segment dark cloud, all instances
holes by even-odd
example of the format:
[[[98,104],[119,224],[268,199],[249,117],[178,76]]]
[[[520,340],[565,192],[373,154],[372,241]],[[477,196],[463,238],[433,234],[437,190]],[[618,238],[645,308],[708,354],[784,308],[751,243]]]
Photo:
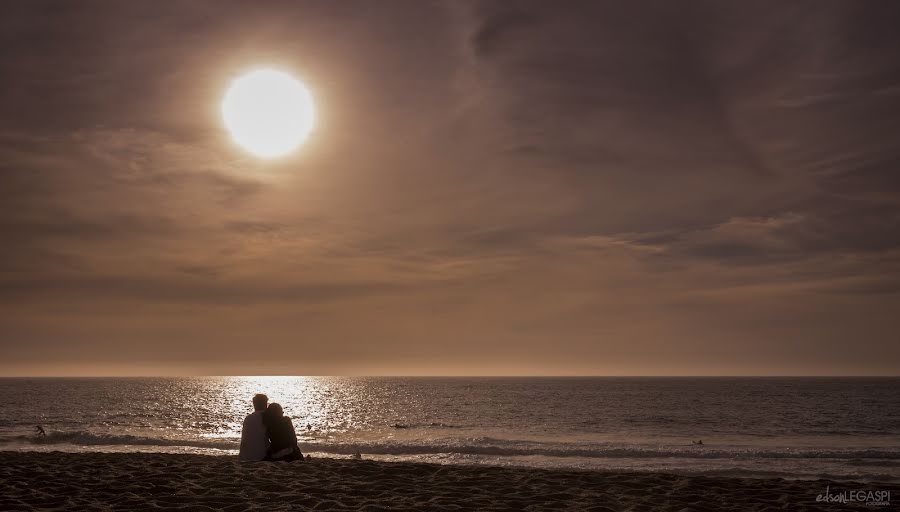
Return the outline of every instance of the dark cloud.
[[[284,282],[256,283],[249,282],[235,283],[225,283],[212,279],[220,274],[215,269],[201,266],[181,266],[177,270],[189,275],[189,279],[174,279],[168,276],[144,277],[85,277],[18,280],[5,280],[0,296],[4,302],[10,302],[39,299],[60,300],[80,300],[86,296],[94,300],[120,300],[190,304],[199,303],[210,305],[235,304],[257,304],[273,302],[306,303],[316,304],[348,297],[356,297],[387,293],[398,290],[399,286],[391,283],[361,282],[343,284],[337,283],[304,283],[293,285]]]
[[[497,12],[486,15],[472,35],[472,43],[475,53],[482,58],[497,50],[502,41],[509,40],[512,32],[525,29],[539,24],[539,18],[521,11],[510,10],[494,7]]]

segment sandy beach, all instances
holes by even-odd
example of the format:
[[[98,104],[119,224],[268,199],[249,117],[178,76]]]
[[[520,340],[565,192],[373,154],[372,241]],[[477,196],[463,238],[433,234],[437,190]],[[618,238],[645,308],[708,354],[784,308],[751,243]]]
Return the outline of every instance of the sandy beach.
[[[545,470],[325,459],[296,463],[240,463],[234,458],[202,455],[0,452],[0,510],[179,510],[183,511],[320,510],[579,510],[591,511],[696,510],[833,510],[838,505],[843,510],[854,506],[815,502],[829,484],[832,491],[866,488],[891,489],[885,485],[763,479],[688,477],[667,474]]]

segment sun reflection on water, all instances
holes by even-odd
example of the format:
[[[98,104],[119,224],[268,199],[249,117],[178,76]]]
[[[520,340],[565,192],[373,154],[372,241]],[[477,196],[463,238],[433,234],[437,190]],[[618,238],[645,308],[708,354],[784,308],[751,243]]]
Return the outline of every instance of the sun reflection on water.
[[[253,410],[251,400],[256,393],[268,395],[269,403],[280,403],[286,414],[292,418],[300,440],[326,440],[349,432],[371,427],[372,419],[368,417],[368,406],[376,408],[384,406],[365,380],[347,378],[323,377],[253,376],[213,378],[220,386],[220,396],[210,397],[214,403],[223,409],[218,416],[226,420],[215,428],[191,426],[193,430],[203,432],[203,437],[214,439],[239,438],[242,419]],[[208,390],[210,382],[204,382],[201,388]]]

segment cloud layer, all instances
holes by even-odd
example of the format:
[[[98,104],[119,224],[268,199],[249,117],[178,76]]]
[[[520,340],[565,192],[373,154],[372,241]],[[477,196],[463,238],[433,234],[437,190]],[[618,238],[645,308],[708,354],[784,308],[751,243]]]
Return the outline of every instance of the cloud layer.
[[[0,259],[0,371],[4,373],[124,373],[159,372],[331,374],[532,373],[593,374],[897,374],[900,369],[900,177],[900,38],[900,6],[870,2],[572,2],[378,3],[194,2],[94,2],[73,7],[51,2],[12,2],[0,19],[0,74],[10,78],[0,101],[0,228],[5,248]],[[309,143],[289,158],[267,163],[242,154],[229,140],[218,116],[218,103],[230,78],[261,64],[277,65],[303,79],[315,95],[321,120]]]

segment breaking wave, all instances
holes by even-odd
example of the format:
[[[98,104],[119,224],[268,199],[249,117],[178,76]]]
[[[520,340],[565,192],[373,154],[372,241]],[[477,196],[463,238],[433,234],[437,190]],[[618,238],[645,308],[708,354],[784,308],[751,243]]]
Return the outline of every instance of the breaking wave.
[[[119,445],[144,446],[179,446],[227,450],[239,448],[239,442],[235,440],[198,440],[147,437],[128,435],[98,434],[81,431],[73,431],[71,432],[55,432],[49,433],[45,436],[28,436],[0,437],[0,444],[19,443],[38,445],[47,445],[68,444],[82,446],[115,446]]]
[[[781,448],[769,449],[736,447],[651,445],[577,444],[524,441],[480,437],[476,438],[402,442],[395,441],[325,442],[300,442],[302,451],[342,455],[348,455],[359,452],[376,455],[410,455],[451,454],[493,456],[533,456],[556,457],[620,458],[766,459],[879,459],[886,466],[900,466],[900,449],[803,449]],[[66,444],[80,446],[115,446],[120,445],[174,447],[188,447],[224,450],[235,450],[239,448],[238,439],[182,439],[89,433],[85,431],[53,432],[41,437],[32,435],[24,436],[0,437],[0,444],[47,445]]]

